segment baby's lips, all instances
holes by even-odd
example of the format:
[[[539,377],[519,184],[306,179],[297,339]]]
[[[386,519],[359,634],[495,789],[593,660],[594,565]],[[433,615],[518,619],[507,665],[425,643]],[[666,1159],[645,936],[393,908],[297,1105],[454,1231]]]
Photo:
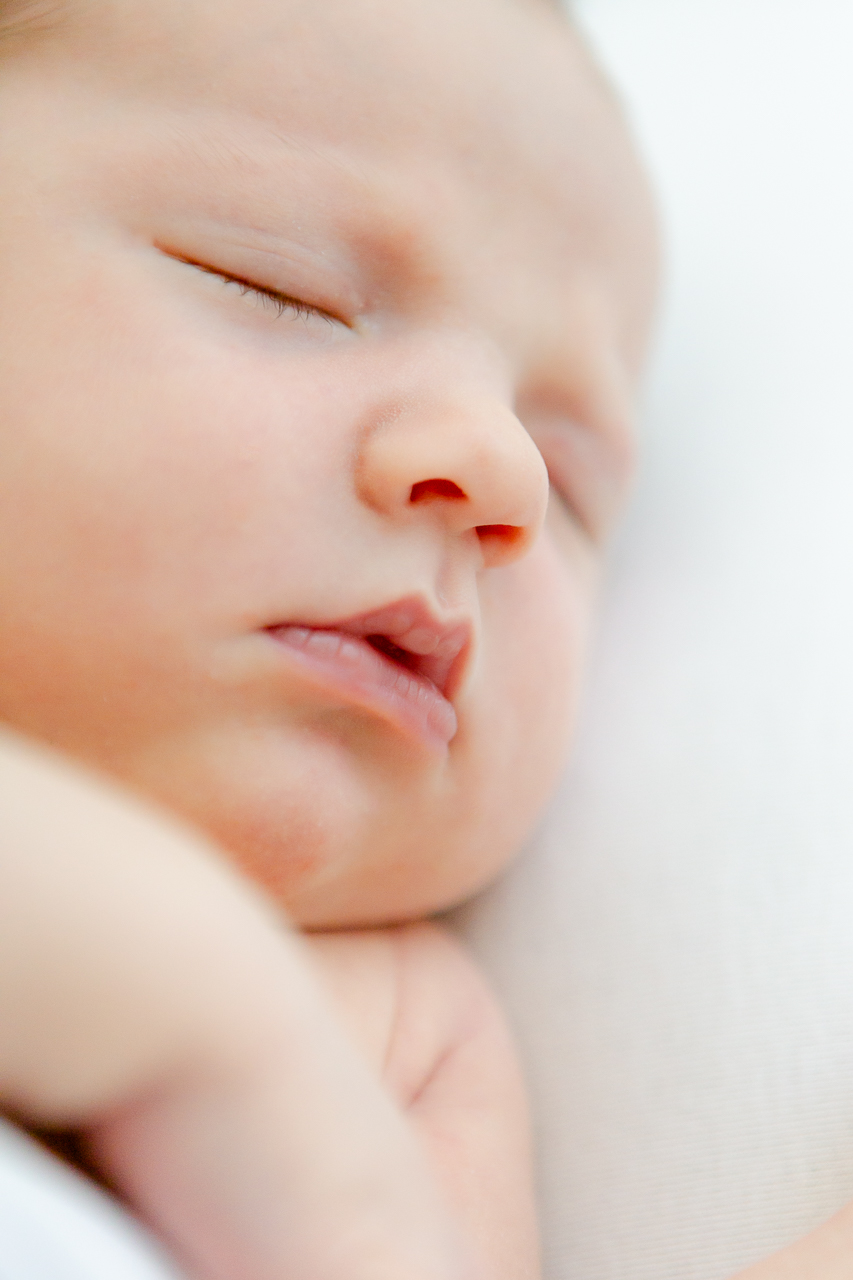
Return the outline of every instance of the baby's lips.
[[[431,681],[445,697],[451,697],[458,680],[457,676],[471,646],[473,627],[466,618],[446,622],[437,617],[420,597],[409,597],[380,609],[335,622],[321,624],[326,628],[357,636],[382,638],[409,655],[411,668]]]
[[[463,625],[440,641],[431,652],[422,655],[418,660],[417,669],[435,684],[447,698],[452,698],[459,683],[458,675],[470,649],[471,631],[470,627]],[[409,645],[408,638],[402,647],[409,649],[416,654],[420,651]]]
[[[445,748],[456,734],[457,720],[454,707],[432,680],[414,664],[406,665],[386,648],[371,643],[371,638],[340,630],[320,629],[299,625],[282,625],[268,629],[270,635],[282,645],[301,656],[320,683],[334,695],[363,708],[372,710],[422,740]]]

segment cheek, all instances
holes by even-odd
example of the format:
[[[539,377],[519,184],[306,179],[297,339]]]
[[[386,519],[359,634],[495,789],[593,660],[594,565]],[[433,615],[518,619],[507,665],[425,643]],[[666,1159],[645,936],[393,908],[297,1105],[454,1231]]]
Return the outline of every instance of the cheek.
[[[525,561],[496,575],[483,589],[484,649],[465,733],[470,772],[476,779],[478,834],[476,841],[484,871],[483,880],[518,850],[554,788],[568,751],[582,676],[595,588],[595,563],[590,551],[578,542],[570,559],[566,557],[546,532]]]
[[[288,435],[288,422],[305,415],[303,404],[281,406],[281,388],[268,387],[250,363],[187,336],[168,311],[104,290],[103,297],[82,299],[74,336],[42,330],[28,345],[31,378],[17,376],[15,404],[2,404],[4,423],[22,439],[15,490],[22,497],[15,515],[21,528],[28,520],[34,547],[50,540],[69,547],[69,562],[83,578],[87,564],[100,587],[132,581],[139,600],[155,589],[161,610],[179,607],[191,583],[195,598],[221,602],[238,569],[243,582],[250,565],[229,563],[252,541],[253,522],[273,509],[291,511],[298,520],[312,460],[302,460]]]
[[[592,609],[593,576],[591,559],[566,558],[546,531],[526,561],[508,570],[505,580],[496,586],[493,600],[487,587],[484,597],[484,613],[490,613],[490,634],[486,648],[495,687],[506,690],[506,726],[521,736],[513,746],[522,759],[534,752],[540,757],[540,767],[559,768],[574,713]]]
[[[246,620],[248,604],[274,595],[273,570],[285,582],[299,542],[287,532],[317,517],[306,496],[317,492],[323,459],[304,455],[287,436],[288,422],[305,418],[310,386],[297,387],[287,414],[268,377],[266,386],[246,360],[228,359],[212,345],[186,334],[177,315],[142,296],[135,301],[120,280],[64,279],[58,262],[57,305],[10,290],[0,301],[0,637],[0,716],[73,749],[84,731],[103,742],[133,732],[175,708],[190,683],[191,648]]]

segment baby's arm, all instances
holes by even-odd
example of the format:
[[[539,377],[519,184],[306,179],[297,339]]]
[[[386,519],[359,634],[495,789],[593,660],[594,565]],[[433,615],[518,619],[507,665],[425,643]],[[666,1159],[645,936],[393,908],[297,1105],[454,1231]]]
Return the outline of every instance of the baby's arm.
[[[319,935],[311,941],[342,1014],[388,1088],[409,1117],[426,1146],[455,1216],[477,1248],[486,1275],[497,1280],[527,1280],[539,1274],[538,1247],[530,1135],[525,1093],[512,1044],[501,1011],[468,954],[440,927],[425,924],[359,934]]]
[[[733,1280],[853,1280],[853,1204],[849,1204],[830,1220],[777,1254],[739,1273]]]
[[[283,1276],[349,1280],[471,1280],[482,1275],[461,1243],[410,1127],[340,1027],[297,937],[202,841],[63,764],[2,734],[0,744],[0,1097],[4,1109],[32,1124],[80,1130],[97,1165],[170,1245],[192,1275],[209,1280],[278,1280]]]

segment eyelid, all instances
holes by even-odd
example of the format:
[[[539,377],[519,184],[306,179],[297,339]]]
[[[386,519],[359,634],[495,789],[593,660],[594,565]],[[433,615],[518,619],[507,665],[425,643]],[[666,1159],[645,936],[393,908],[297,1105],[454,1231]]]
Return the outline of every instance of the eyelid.
[[[158,246],[166,256],[183,263],[224,281],[236,284],[245,292],[252,292],[269,299],[280,306],[282,315],[285,309],[291,309],[302,317],[316,315],[332,323],[338,323],[352,330],[353,324],[341,316],[317,304],[293,296],[242,275],[228,271],[184,254]]]

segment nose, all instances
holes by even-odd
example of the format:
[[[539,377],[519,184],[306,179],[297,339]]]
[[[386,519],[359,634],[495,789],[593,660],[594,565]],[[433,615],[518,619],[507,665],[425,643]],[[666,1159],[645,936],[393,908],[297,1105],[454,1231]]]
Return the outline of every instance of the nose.
[[[548,475],[536,445],[507,405],[487,400],[453,404],[402,404],[382,413],[364,435],[357,466],[359,497],[373,509],[385,515],[405,519],[425,517],[439,521],[450,533],[461,535],[474,531],[478,537],[484,565],[491,567],[508,564],[524,555],[541,529],[548,498]]]

